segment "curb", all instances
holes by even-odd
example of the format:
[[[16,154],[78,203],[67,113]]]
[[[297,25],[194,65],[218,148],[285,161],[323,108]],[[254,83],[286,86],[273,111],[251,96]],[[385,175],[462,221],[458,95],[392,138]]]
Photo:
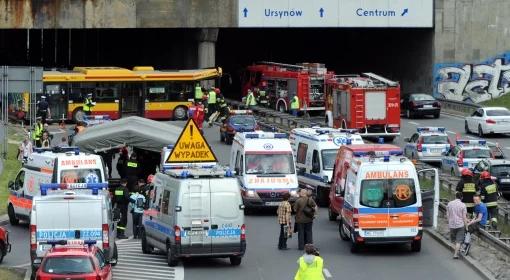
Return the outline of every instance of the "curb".
[[[8,224],[9,223],[8,216],[9,215],[5,214],[1,216],[0,217],[0,226],[3,226]]]
[[[496,278],[484,267],[477,261],[468,255],[469,256],[462,256],[459,258],[463,261],[471,268],[480,276],[484,279],[487,280],[496,280]],[[453,252],[454,248],[452,244],[445,239],[439,234],[433,230],[429,229],[424,229],[424,233],[425,232],[434,239],[442,245],[447,249]]]

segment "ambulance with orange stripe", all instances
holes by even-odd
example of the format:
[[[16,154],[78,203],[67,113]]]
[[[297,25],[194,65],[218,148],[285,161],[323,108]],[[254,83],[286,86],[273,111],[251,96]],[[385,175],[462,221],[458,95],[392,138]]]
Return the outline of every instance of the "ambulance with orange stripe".
[[[18,173],[14,181],[9,182],[8,187],[10,192],[8,202],[7,209],[9,220],[12,225],[17,225],[20,220],[29,221],[32,208],[32,201],[34,196],[40,195],[40,184],[49,183],[107,183],[105,166],[100,155],[83,153],[76,147],[69,147],[63,148],[57,147],[52,149],[34,149],[34,153],[29,157],[27,162]]]
[[[363,245],[378,244],[395,244],[410,243],[412,251],[417,252],[421,250],[422,229],[423,223],[421,191],[417,172],[413,163],[403,156],[379,156],[354,158],[344,164],[346,177],[344,193],[344,205],[341,211],[339,230],[341,238],[346,241],[350,241],[352,245],[351,250],[355,254]]]

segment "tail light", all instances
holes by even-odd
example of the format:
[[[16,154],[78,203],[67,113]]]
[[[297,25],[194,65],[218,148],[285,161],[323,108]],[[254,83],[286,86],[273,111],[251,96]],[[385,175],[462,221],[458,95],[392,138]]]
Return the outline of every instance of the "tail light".
[[[418,209],[418,216],[419,220],[418,221],[418,225],[419,227],[423,227],[423,209],[424,208],[420,207]]]
[[[422,152],[423,150],[423,145],[422,147],[423,142],[422,139],[420,139],[417,144],[417,150],[418,152]]]
[[[30,246],[31,250],[36,250],[37,246],[36,231],[37,228],[36,225],[30,225]]]
[[[434,106],[440,108],[441,106],[442,105],[438,102],[434,102],[433,105]]]
[[[107,224],[102,224],[102,235],[103,249],[105,249],[109,248],[109,225]]]
[[[359,228],[359,210],[356,208],[354,208],[353,211],[353,227],[355,228]]]
[[[241,241],[245,241],[246,239],[246,227],[244,223],[241,227]]]
[[[96,280],[102,280],[102,278],[99,274],[96,276]]]
[[[492,119],[487,119],[486,122],[488,124],[496,124],[496,121]]]
[[[181,230],[179,226],[175,225],[174,227],[175,241],[176,244],[180,244],[181,242]]]

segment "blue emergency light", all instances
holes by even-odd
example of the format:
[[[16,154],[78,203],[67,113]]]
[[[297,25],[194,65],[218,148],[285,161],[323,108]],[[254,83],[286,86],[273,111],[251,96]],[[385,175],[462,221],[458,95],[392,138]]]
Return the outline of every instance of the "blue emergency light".
[[[378,143],[380,144],[384,144],[384,138],[383,137],[379,137],[378,139]]]
[[[446,127],[418,127],[417,130],[417,132],[439,132],[444,133],[446,129],[444,128]]]
[[[173,149],[174,147],[174,145],[173,144],[169,144],[168,146],[167,144],[167,149]]]
[[[38,153],[42,153],[47,151],[55,153],[61,153],[74,152],[75,155],[79,155],[80,151],[79,147],[64,147],[56,146],[58,147],[48,148],[33,148],[34,152]]]
[[[352,154],[356,157],[373,156],[371,157],[392,156],[402,156],[403,154],[402,150],[390,150],[386,151],[356,151]]]
[[[386,155],[383,157],[383,161],[385,162],[389,162],[390,158],[390,156]]]
[[[258,139],[256,138],[265,139],[269,139],[273,138],[278,139],[283,139],[287,138],[287,134],[285,133],[271,133],[272,135],[272,137],[268,137],[271,135],[269,134],[264,134],[252,133],[249,133],[245,134],[245,137],[251,139]]]
[[[106,189],[108,188],[108,183],[72,183],[68,184],[64,183],[49,183],[47,184],[42,184],[40,185],[41,195],[43,196],[47,195],[47,191],[50,190],[68,190],[83,189],[92,190],[92,194],[97,195],[99,192],[99,190]]]
[[[352,143],[352,139],[351,138],[347,138],[346,141],[346,145],[351,145]]]
[[[487,144],[486,140],[473,140],[459,139],[461,140],[456,140],[456,144],[459,145],[485,145]]]

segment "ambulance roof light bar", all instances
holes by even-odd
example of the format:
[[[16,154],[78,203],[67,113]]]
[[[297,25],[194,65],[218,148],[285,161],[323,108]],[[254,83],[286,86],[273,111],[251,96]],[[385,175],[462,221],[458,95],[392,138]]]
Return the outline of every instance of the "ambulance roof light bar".
[[[365,76],[381,82],[389,86],[396,87],[394,86],[398,86],[398,82],[392,81],[376,74],[369,72],[363,73],[364,77]]]
[[[389,150],[385,151],[356,151],[352,154],[356,157],[367,157],[367,156],[371,157],[375,157],[396,156],[402,156],[403,154],[402,150]]]
[[[97,240],[83,240],[80,239],[76,240],[50,240],[38,242],[41,244],[47,244],[53,246],[51,247],[56,247],[57,245],[66,246],[66,245],[73,246],[81,246],[86,245],[89,247],[93,245],[97,244]]]
[[[230,113],[232,115],[251,115],[253,113],[252,110],[231,110]]]
[[[456,144],[459,145],[487,145],[487,141],[485,140],[472,140],[462,139],[458,139],[457,141],[456,139]]]
[[[265,132],[263,133],[246,133],[245,136],[246,138],[251,139],[283,139],[287,138],[287,134],[285,133],[274,133],[270,132],[270,133]]]
[[[417,127],[417,132],[439,132],[444,133],[446,129],[444,128],[446,127]]]
[[[49,148],[34,148],[34,152],[38,153],[42,153],[47,151],[55,153],[59,153],[74,152],[75,155],[79,155],[80,151],[79,147],[63,147],[55,146],[57,147]]]
[[[92,190],[92,195],[97,195],[99,192],[99,190],[104,190],[108,188],[108,183],[75,183],[71,184],[61,183],[49,183],[47,184],[41,184],[40,187],[41,192],[41,196],[43,196],[47,195],[48,190],[66,190],[85,189]]]

